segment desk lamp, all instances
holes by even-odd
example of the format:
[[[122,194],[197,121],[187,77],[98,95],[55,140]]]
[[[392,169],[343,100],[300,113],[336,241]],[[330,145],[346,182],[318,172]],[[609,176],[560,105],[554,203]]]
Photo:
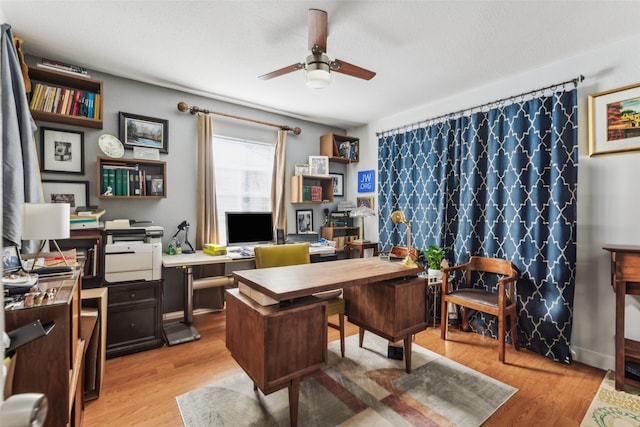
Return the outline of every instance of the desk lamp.
[[[350,211],[350,217],[361,217],[361,227],[360,238],[354,241],[359,242],[366,243],[370,241],[364,238],[364,217],[375,216],[375,211],[369,207],[364,205],[362,205]]]
[[[31,270],[34,270],[41,252],[47,240],[52,241],[60,255],[66,266],[70,266],[63,254],[56,240],[57,239],[68,239],[70,236],[70,204],[66,203],[24,203],[22,206],[22,240],[40,240]]]
[[[188,239],[188,231],[190,226],[187,220],[184,220],[183,222],[178,225],[178,231],[173,235],[172,239],[176,237],[180,232],[184,230],[185,232],[185,244],[188,245],[188,249],[184,249],[183,248],[182,253],[189,254],[195,253],[195,251]]]
[[[401,211],[394,211],[391,215],[391,219],[394,224],[398,224],[402,223],[407,226],[407,254],[402,263],[404,266],[413,268],[418,266],[415,262],[411,257],[411,227],[410,223],[406,219],[404,213]]]

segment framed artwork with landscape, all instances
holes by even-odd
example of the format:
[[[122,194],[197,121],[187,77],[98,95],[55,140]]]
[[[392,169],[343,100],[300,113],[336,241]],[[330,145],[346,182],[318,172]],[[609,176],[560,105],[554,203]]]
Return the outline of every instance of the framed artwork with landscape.
[[[40,127],[41,141],[41,172],[47,172],[77,174],[84,174],[84,132],[71,130]]]
[[[119,138],[126,149],[133,149],[134,146],[159,149],[161,153],[168,153],[168,120],[133,114],[123,112],[119,112]]]
[[[89,206],[89,181],[74,181],[52,180],[42,180],[42,184],[44,195],[44,203],[69,203],[73,212],[74,208],[80,206]]]
[[[636,151],[640,151],[640,83],[589,95],[588,100],[589,135],[589,156]]]

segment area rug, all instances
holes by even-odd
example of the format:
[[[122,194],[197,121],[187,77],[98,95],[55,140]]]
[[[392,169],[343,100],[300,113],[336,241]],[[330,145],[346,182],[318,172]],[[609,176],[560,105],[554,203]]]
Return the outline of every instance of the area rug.
[[[358,335],[347,338],[345,358],[341,358],[338,340],[329,344],[327,367],[301,381],[298,419],[301,426],[479,426],[518,390],[414,344],[412,359],[412,374],[406,374],[403,361],[387,358],[387,341],[372,334],[366,333],[363,348],[358,347]],[[176,397],[185,427],[226,426],[289,426],[288,389],[283,389],[266,396],[259,391],[254,391],[252,382],[246,374],[242,373]]]
[[[582,427],[621,427],[640,426],[640,390],[630,387],[625,387],[625,391],[619,391],[615,390],[615,375],[613,371],[608,371],[599,388],[587,412],[580,425]]]

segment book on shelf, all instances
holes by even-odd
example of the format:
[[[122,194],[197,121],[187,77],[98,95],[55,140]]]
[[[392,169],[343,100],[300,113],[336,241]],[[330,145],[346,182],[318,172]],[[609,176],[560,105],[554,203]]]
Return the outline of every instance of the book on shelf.
[[[31,98],[29,104],[31,110],[36,111],[91,118],[99,118],[99,105],[100,97],[97,93],[38,82],[34,82],[34,87],[31,93]]]
[[[147,173],[136,164],[132,166],[126,165],[106,164],[101,167],[101,195],[126,196],[138,196],[153,195],[146,192],[147,184]],[[162,189],[162,175],[154,175],[154,177],[160,177],[160,188]]]
[[[66,72],[71,74],[80,76],[85,77],[89,77],[87,69],[76,65],[50,59],[46,58],[42,58],[41,63],[37,64],[38,67],[55,70],[56,71]]]
[[[81,220],[86,219],[98,219],[106,212],[105,209],[100,209],[96,207],[92,210],[85,209],[80,211],[76,210],[76,212],[71,214],[71,219]],[[88,207],[83,207],[86,208]]]

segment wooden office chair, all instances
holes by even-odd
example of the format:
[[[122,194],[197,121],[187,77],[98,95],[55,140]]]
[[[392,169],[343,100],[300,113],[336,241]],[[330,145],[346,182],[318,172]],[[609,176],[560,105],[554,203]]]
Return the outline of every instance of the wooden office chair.
[[[465,331],[468,327],[468,308],[496,316],[498,320],[499,361],[504,363],[505,355],[505,323],[509,317],[513,348],[519,350],[517,331],[517,320],[516,311],[515,288],[519,273],[510,261],[501,259],[472,256],[468,262],[452,267],[443,269],[441,300],[442,319],[441,324],[441,338],[446,340],[448,331],[447,304],[452,303],[463,307],[462,327]],[[479,275],[494,274],[501,276],[498,280],[496,292],[480,288],[475,288],[472,280],[477,280]],[[462,276],[456,288],[449,291],[449,276],[457,271],[462,271]]]
[[[297,244],[290,244],[270,246],[256,246],[254,249],[256,268],[261,268],[276,267],[310,263],[309,247],[308,243],[299,243]],[[344,358],[345,350],[344,322],[345,304],[341,290],[317,293],[313,296],[323,299],[326,299],[328,304],[327,315],[331,316],[338,313],[339,324],[331,323],[327,318],[328,326],[338,330],[340,335],[341,354]]]

